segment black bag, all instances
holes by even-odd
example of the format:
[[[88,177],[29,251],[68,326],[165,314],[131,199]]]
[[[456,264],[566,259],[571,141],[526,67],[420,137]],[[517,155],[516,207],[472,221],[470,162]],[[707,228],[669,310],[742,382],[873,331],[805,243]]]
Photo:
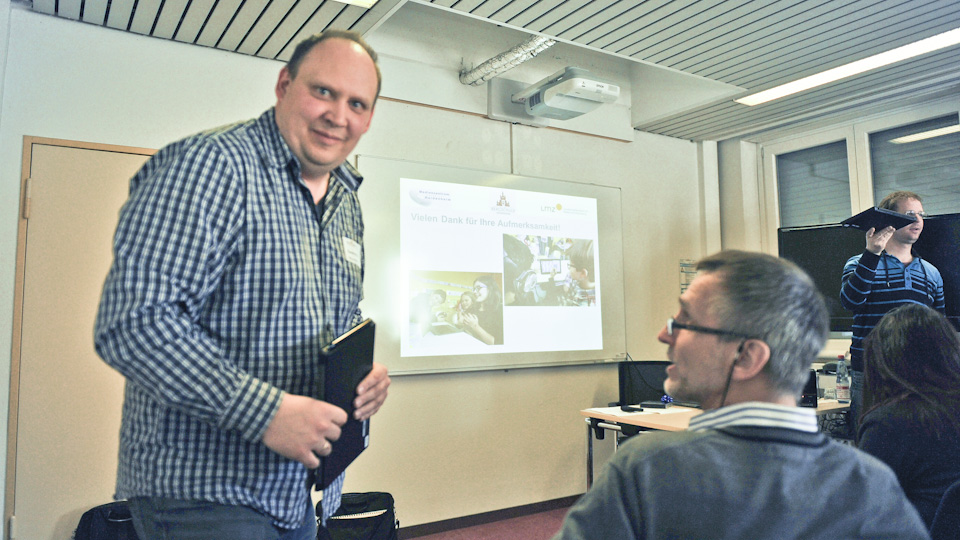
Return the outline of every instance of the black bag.
[[[116,501],[91,508],[82,515],[74,535],[74,540],[139,540],[134,528],[130,511],[126,501]]]
[[[318,527],[318,540],[397,540],[398,536],[399,522],[396,518],[394,500],[391,494],[382,492],[371,492],[367,493],[343,493],[341,501],[341,507],[327,520],[326,527]],[[317,506],[317,516],[321,515],[320,502]]]

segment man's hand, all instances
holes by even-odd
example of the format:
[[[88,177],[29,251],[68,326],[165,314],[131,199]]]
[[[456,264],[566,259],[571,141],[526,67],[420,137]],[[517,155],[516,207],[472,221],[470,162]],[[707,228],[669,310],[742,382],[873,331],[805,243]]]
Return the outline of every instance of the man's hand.
[[[340,437],[341,427],[347,420],[347,413],[342,409],[334,405],[308,397],[286,393],[282,397],[280,406],[274,418],[268,426],[261,440],[268,448],[285,457],[298,461],[310,469],[318,467],[320,463],[318,456],[328,456],[332,449],[331,441],[335,441]]]
[[[866,232],[866,250],[877,255],[878,255],[884,250],[886,245],[896,230],[893,226],[889,226],[877,232],[873,227]]]
[[[387,369],[384,365],[374,362],[371,372],[361,381],[357,388],[357,396],[354,401],[354,417],[358,420],[364,421],[374,415],[380,408],[386,399],[391,381]]]

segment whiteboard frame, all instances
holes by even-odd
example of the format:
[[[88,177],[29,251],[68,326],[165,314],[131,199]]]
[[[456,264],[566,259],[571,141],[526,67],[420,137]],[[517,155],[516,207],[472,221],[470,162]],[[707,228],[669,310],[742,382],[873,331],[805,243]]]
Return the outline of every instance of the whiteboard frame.
[[[506,173],[384,158],[357,154],[356,165],[365,179],[358,193],[365,222],[364,248],[365,258],[364,299],[360,304],[363,315],[377,322],[374,360],[387,366],[391,375],[406,375],[496,370],[605,363],[618,361],[626,356],[626,342],[621,197],[621,188],[552,179],[515,175]],[[401,356],[400,345],[402,302],[406,302],[407,282],[399,270],[400,222],[400,178],[523,190],[592,198],[597,200],[599,272],[602,282],[601,303],[603,338],[602,349],[583,351],[510,352],[433,356]]]

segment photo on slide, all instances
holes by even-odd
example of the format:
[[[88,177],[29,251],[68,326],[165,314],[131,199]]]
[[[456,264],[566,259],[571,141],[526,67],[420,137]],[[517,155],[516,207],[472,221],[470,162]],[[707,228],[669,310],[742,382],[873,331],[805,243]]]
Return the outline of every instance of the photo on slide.
[[[409,328],[407,343],[409,349],[438,350],[449,352],[469,353],[490,346],[503,344],[503,308],[502,275],[480,272],[436,271],[412,271],[409,277]]]
[[[504,305],[511,306],[595,306],[597,302],[595,279],[595,265],[592,240],[517,234],[503,234],[504,271],[505,286],[504,295]]]

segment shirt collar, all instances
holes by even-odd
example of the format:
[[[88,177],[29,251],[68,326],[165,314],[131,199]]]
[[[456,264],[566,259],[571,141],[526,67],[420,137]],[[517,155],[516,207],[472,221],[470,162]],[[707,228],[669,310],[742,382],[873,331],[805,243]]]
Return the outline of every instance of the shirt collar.
[[[693,431],[699,431],[734,426],[745,426],[783,428],[813,433],[819,430],[814,409],[794,406],[786,406],[769,403],[757,402],[748,402],[724,407],[706,412],[691,419],[688,430]]]
[[[256,122],[265,135],[267,143],[267,153],[265,157],[270,166],[278,168],[289,166],[299,175],[300,171],[300,166],[299,162],[283,138],[276,123],[275,108],[270,108],[259,117]],[[331,172],[331,179],[339,182],[350,191],[357,191],[364,178],[349,162],[345,162]]]

